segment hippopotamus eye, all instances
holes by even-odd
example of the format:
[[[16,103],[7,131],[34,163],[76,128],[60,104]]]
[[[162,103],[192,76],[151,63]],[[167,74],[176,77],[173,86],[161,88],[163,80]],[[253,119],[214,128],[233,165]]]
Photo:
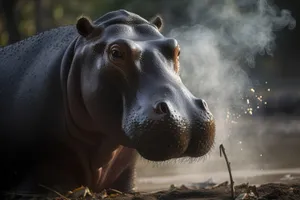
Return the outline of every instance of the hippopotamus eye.
[[[123,59],[124,55],[120,48],[121,47],[117,45],[113,45],[110,50],[110,57],[112,60]]]
[[[112,56],[115,58],[122,58],[122,53],[118,50],[112,50]]]

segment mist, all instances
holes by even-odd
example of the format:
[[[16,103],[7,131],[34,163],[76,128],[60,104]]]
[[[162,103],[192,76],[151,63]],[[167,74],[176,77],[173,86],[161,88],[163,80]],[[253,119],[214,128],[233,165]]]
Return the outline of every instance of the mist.
[[[276,6],[265,0],[241,0],[235,1],[231,0],[223,1],[201,1],[193,0],[187,7],[186,13],[192,21],[198,25],[175,28],[166,35],[177,38],[181,46],[181,76],[184,82],[193,93],[207,101],[216,119],[217,129],[217,144],[221,143],[230,133],[230,125],[233,121],[238,123],[238,119],[248,111],[247,95],[252,87],[255,91],[253,84],[245,72],[242,66],[251,67],[255,67],[255,56],[265,54],[272,56],[276,46],[276,38],[274,32],[282,30],[283,28],[294,29],[297,23],[288,10],[279,10]],[[241,113],[234,113],[233,110]]]
[[[280,9],[270,1],[262,0],[223,0],[217,1],[201,0],[192,0],[182,9],[183,15],[188,16],[189,25],[177,27],[170,27],[166,35],[178,39],[181,49],[180,61],[181,69],[180,75],[183,81],[194,95],[206,100],[216,120],[216,140],[214,148],[205,159],[201,159],[191,164],[184,162],[167,162],[169,167],[177,169],[176,173],[188,173],[192,174],[215,170],[227,170],[224,159],[219,156],[219,145],[224,143],[229,157],[232,161],[232,168],[244,167],[248,163],[247,170],[250,166],[257,169],[256,160],[263,159],[264,153],[259,149],[270,141],[253,140],[251,134],[258,136],[267,130],[263,128],[266,123],[262,120],[254,127],[243,120],[243,116],[247,115],[249,117],[261,106],[266,103],[257,91],[252,81],[246,73],[247,68],[256,67],[255,58],[259,55],[273,56],[276,45],[276,32],[285,29],[293,30],[297,23],[288,10]],[[168,19],[169,11],[164,9],[160,14]],[[161,166],[161,163],[154,163],[154,167]],[[187,165],[189,170],[186,172]],[[251,103],[248,101],[256,101]]]

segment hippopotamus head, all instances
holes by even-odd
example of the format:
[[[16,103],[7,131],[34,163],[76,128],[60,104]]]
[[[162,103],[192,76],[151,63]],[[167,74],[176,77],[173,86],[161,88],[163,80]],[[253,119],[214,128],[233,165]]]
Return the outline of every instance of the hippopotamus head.
[[[78,18],[76,29],[80,35],[77,41],[72,65],[74,76],[79,83],[74,90],[81,90],[78,94],[82,112],[72,110],[74,120],[79,118],[77,126],[87,131],[113,138],[122,145],[136,149],[143,158],[153,161],[161,161],[183,157],[199,157],[208,153],[214,143],[215,129],[215,123],[207,104],[203,99],[195,97],[186,87],[179,76],[180,68],[180,45],[176,39],[165,37],[161,32],[163,22],[160,16],[155,16],[152,20],[147,20],[133,13],[123,10],[118,10],[106,14],[94,22],[85,17]],[[70,94],[75,92],[69,90]]]

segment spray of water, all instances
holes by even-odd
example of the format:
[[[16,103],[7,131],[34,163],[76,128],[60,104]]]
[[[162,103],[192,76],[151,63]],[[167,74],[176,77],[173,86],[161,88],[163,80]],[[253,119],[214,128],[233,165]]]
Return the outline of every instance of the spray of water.
[[[276,47],[275,42],[276,37],[274,33],[284,28],[293,29],[297,23],[288,10],[281,10],[269,1],[263,0],[229,0],[211,1],[205,0],[201,1],[197,0],[191,0],[189,4],[182,11],[187,15],[192,26],[186,26],[173,28],[167,34],[167,36],[175,37],[181,46],[181,56],[180,60],[182,68],[181,73],[182,80],[195,95],[204,99],[207,101],[215,117],[217,126],[216,143],[215,148],[205,162],[195,163],[189,166],[189,173],[200,173],[205,169],[216,169],[216,162],[213,160],[219,160],[223,165],[224,161],[219,158],[218,150],[219,144],[223,143],[233,133],[232,122],[238,122],[239,117],[246,112],[251,114],[252,110],[248,108],[247,101],[244,97],[245,91],[249,91],[253,86],[242,66],[251,67],[255,66],[255,57],[259,54],[266,54],[271,56]],[[242,141],[234,146],[228,147],[230,156],[231,154],[234,158],[254,155],[261,156],[261,154],[254,149],[248,149],[248,153],[239,154],[243,150]],[[245,126],[239,126],[240,128],[234,130],[236,133],[245,131]],[[183,168],[177,163],[179,173],[187,170]],[[232,109],[240,110],[240,113],[233,113]],[[162,15],[168,15],[168,10],[164,10]],[[225,164],[220,167],[226,170]],[[248,157],[247,160],[251,162],[251,158]],[[257,99],[260,100],[258,95]],[[183,162],[182,165],[186,166]]]

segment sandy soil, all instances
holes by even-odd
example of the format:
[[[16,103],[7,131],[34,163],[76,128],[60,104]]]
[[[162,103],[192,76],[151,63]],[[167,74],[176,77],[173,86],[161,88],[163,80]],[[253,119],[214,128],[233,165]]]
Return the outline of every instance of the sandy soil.
[[[238,123],[233,123],[230,134],[224,131],[219,131],[217,138],[216,146],[206,159],[190,163],[181,161],[164,163],[153,163],[140,159],[137,168],[137,193],[133,194],[122,194],[115,191],[107,191],[103,193],[87,195],[86,189],[82,188],[81,195],[86,194],[85,198],[58,197],[55,199],[100,199],[104,197],[108,199],[122,200],[127,199],[142,200],[167,199],[219,200],[232,199],[228,172],[224,158],[220,156],[218,146],[222,143],[225,147],[228,158],[231,163],[232,172],[235,189],[235,199],[267,199],[279,199],[300,200],[300,119],[277,118],[259,119],[256,118]]]
[[[263,185],[259,190],[262,196],[273,192],[278,193],[277,197],[270,197],[269,199],[300,199],[299,195],[288,192],[284,192],[288,187],[299,188],[300,184],[300,120],[292,118],[279,118],[260,118],[252,119],[235,124],[233,124],[230,136],[221,138],[219,142],[224,144],[231,165],[233,177],[235,185],[246,183],[258,186]],[[172,163],[166,164],[161,166],[141,160],[139,166],[137,185],[139,190],[147,192],[158,190],[168,190],[171,184],[179,187],[183,184],[188,187],[199,184],[203,186],[210,183],[221,183],[225,181],[229,181],[229,176],[224,158],[220,158],[218,144],[206,159],[195,163],[186,163],[180,162],[176,164]],[[229,196],[228,187],[213,191],[220,194],[213,198],[207,196],[207,199],[225,199]],[[204,195],[197,199],[205,199]],[[276,185],[281,183],[286,185]],[[212,191],[205,191],[209,193]],[[269,191],[264,193],[263,191]]]

